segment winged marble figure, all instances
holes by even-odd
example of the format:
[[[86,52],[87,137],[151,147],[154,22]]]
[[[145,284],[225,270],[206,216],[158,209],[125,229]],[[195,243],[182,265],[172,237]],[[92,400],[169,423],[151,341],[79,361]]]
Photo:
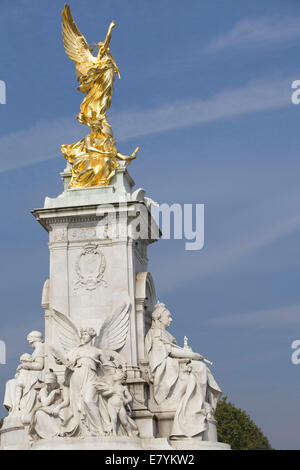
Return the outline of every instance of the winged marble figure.
[[[50,350],[56,361],[66,367],[65,384],[69,387],[71,411],[77,422],[76,433],[80,435],[96,436],[103,435],[108,435],[112,432],[110,415],[105,400],[99,391],[101,382],[101,375],[108,373],[113,374],[117,368],[125,368],[125,361],[118,352],[125,345],[129,324],[129,314],[131,306],[130,301],[121,303],[107,320],[103,323],[98,334],[93,328],[83,328],[79,330],[69,317],[57,311],[53,311],[52,317],[60,348],[50,346]]]

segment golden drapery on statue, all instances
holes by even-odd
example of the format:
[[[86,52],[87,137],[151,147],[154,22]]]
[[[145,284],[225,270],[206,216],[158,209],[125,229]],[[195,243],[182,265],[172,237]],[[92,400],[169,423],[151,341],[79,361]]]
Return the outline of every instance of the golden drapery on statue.
[[[87,94],[80,107],[80,112],[77,118],[81,123],[89,126],[91,130],[90,134],[76,143],[61,146],[62,154],[72,166],[72,177],[68,188],[82,188],[108,185],[119,164],[118,159],[130,163],[136,156],[138,148],[129,156],[121,154],[116,148],[112,130],[107,118],[106,113],[111,104],[115,74],[120,77],[119,70],[110,52],[110,44],[112,32],[116,22],[111,22],[104,42],[100,42],[90,47],[86,40],[77,27],[71,14],[70,7],[66,4],[62,13],[63,23],[62,27],[64,44],[67,55],[76,62],[76,75],[80,84],[78,90]],[[98,53],[96,57],[92,54],[94,47],[98,47]]]

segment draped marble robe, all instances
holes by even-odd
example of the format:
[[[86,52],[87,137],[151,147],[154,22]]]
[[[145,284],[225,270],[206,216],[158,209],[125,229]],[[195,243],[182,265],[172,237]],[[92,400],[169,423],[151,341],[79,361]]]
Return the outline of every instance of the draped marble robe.
[[[202,361],[188,361],[183,354],[183,359],[172,357],[172,348],[176,348],[177,352],[183,349],[177,346],[176,340],[163,326],[159,326],[154,323],[147,334],[145,341],[146,352],[148,357],[150,370],[153,382],[154,399],[163,411],[166,403],[171,403],[176,411],[171,436],[172,438],[176,438],[200,436],[207,430],[207,415],[215,412],[217,403],[222,393],[211,372]],[[182,370],[180,362],[186,363],[190,362],[190,370]]]
[[[35,440],[40,439],[52,439],[61,436],[72,436],[76,432],[77,424],[72,414],[69,404],[69,394],[68,390],[65,386],[57,384],[49,401],[49,396],[52,393],[47,390],[47,387],[45,384],[38,394],[38,400],[39,406],[35,411],[32,418],[29,429],[30,434]],[[54,412],[60,404],[61,406],[57,416]],[[43,403],[48,399],[48,403],[43,405]]]
[[[68,367],[66,371],[66,385],[69,386],[70,400],[70,405],[71,411],[77,423],[78,429],[80,435],[98,436],[110,434],[111,430],[110,418],[105,401],[101,395],[97,390],[97,386],[99,383],[98,371],[100,371],[100,364],[99,356],[101,351],[96,347],[89,345],[81,345],[72,351],[67,355]]]

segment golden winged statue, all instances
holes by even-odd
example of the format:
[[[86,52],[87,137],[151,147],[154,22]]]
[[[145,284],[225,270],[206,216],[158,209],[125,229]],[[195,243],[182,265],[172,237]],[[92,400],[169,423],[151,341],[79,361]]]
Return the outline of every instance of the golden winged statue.
[[[122,155],[116,148],[111,126],[107,119],[106,113],[111,104],[115,74],[120,77],[119,70],[110,52],[110,43],[113,29],[116,25],[115,22],[111,22],[104,42],[100,42],[90,46],[79,30],[72,16],[69,5],[66,4],[62,13],[63,22],[62,27],[63,39],[66,53],[76,64],[76,76],[80,84],[78,90],[86,94],[80,108],[80,112],[77,118],[81,123],[89,126],[91,131],[86,137],[75,143],[61,146],[62,154],[72,166],[72,177],[68,188],[78,188],[102,186],[108,185],[116,170],[119,165],[118,160],[122,160],[128,163],[135,158],[139,147],[129,156]],[[99,49],[96,57],[92,53],[95,47]]]

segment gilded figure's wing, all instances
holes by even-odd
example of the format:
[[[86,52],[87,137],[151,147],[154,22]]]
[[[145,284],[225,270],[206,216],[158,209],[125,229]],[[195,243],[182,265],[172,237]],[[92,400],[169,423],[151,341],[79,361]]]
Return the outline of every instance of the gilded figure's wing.
[[[98,337],[96,341],[97,346],[102,349],[107,350],[119,351],[125,344],[128,332],[129,324],[129,314],[131,307],[129,299],[123,302],[118,306],[110,317],[104,322],[102,326]]]
[[[60,344],[62,348],[66,353],[78,347],[80,343],[80,337],[79,332],[75,324],[71,321],[69,317],[55,310],[53,310],[51,317],[54,324],[55,329],[54,331],[58,338]]]
[[[69,5],[66,4],[62,13],[63,22],[62,26],[62,30],[65,49],[67,54],[72,60],[76,62],[76,68],[81,74],[85,75],[91,67],[95,62],[95,57],[91,54],[88,43],[85,38],[79,30],[72,16]]]

